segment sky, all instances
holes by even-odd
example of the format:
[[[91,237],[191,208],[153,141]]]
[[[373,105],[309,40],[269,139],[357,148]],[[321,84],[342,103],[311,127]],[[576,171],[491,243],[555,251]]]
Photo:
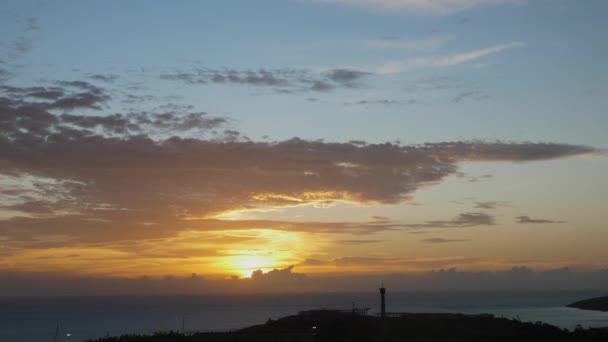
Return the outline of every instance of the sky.
[[[595,0],[351,0],[103,1],[5,1],[0,6],[0,278],[0,295],[38,295],[88,293],[178,293],[342,290],[375,286],[384,278],[400,289],[493,289],[602,288],[608,285],[608,233],[605,212],[608,189],[608,90],[606,1]]]

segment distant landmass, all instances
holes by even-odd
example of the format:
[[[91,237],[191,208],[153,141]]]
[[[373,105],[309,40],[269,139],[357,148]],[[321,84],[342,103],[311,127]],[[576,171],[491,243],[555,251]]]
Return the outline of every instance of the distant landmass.
[[[604,296],[602,297],[598,297],[584,300],[575,302],[567,305],[567,307],[576,308],[584,310],[588,310],[601,311],[608,312],[608,296]]]
[[[539,322],[532,323],[496,317],[490,314],[470,315],[459,314],[407,313],[387,313],[385,318],[367,315],[367,311],[353,310],[312,310],[275,320],[269,319],[266,323],[228,332],[214,332],[180,333],[176,332],[158,333],[150,336],[134,335],[125,335],[118,337],[107,337],[87,342],[155,342],[159,341],[202,342],[340,342],[433,341],[455,342],[474,341],[494,341],[498,342],[515,341],[521,342],[532,341],[608,341],[608,328],[592,328],[588,329],[578,328],[573,331],[563,330],[557,327]]]

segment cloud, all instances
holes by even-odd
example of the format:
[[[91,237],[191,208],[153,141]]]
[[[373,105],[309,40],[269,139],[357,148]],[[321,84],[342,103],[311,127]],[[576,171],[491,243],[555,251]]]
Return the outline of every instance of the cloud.
[[[475,202],[475,208],[484,209],[495,209],[498,207],[504,206],[508,206],[509,205],[508,202],[490,201],[485,201],[483,202]]]
[[[370,218],[374,221],[389,221],[390,219],[388,217],[382,216],[373,216]]]
[[[482,259],[466,257],[447,257],[425,258],[409,258],[397,257],[375,256],[347,256],[335,258],[330,260],[318,260],[308,261],[306,265],[324,266],[326,269],[332,267],[338,270],[342,268],[348,268],[367,269],[369,273],[378,273],[377,270],[400,271],[410,271],[428,270],[433,268],[452,267],[465,264],[474,264],[482,261]],[[297,266],[304,266],[303,263]]]
[[[452,239],[436,238],[427,238],[429,239],[425,239],[421,240],[421,242],[433,244],[440,244],[456,242],[465,242],[469,240],[456,239]]]
[[[256,274],[256,279],[242,278],[215,279],[202,275],[188,273],[162,277],[145,276],[137,278],[113,277],[81,277],[55,272],[22,272],[0,271],[0,291],[6,296],[116,295],[219,294],[269,293],[276,299],[276,294],[285,292],[302,293],[354,292],[365,293],[377,288],[380,277],[389,289],[401,289],[409,291],[465,291],[475,294],[476,299],[483,298],[488,291],[508,291],[587,290],[591,289],[604,290],[608,285],[608,274],[607,270],[578,271],[563,267],[555,268],[532,269],[528,266],[514,266],[509,268],[498,270],[480,270],[476,271],[451,267],[413,273],[402,271],[387,273],[378,273],[374,267],[370,267],[370,274],[346,275],[342,276],[300,273],[291,267]],[[376,300],[374,293],[370,300]],[[220,296],[218,303],[224,299]],[[324,266],[322,262],[316,266]]]
[[[373,240],[367,239],[369,240],[339,240],[333,241],[337,244],[342,245],[359,245],[377,243],[382,241],[380,240]]]
[[[357,86],[362,79],[371,73],[350,69],[339,68],[329,70],[322,73],[314,73],[310,70],[300,69],[270,69],[248,70],[224,69],[212,69],[195,67],[190,70],[184,70],[165,72],[160,75],[161,80],[179,81],[191,84],[229,84],[271,88],[280,93],[310,92],[308,91],[326,92],[338,87],[344,87],[351,88]]]
[[[45,87],[41,86],[31,87],[16,87],[5,85],[0,86],[0,92],[4,93],[14,99],[18,99],[31,98],[47,100],[58,100],[64,96],[65,92],[63,88],[57,87]]]
[[[296,281],[300,281],[306,278],[306,275],[304,274],[292,272],[294,267],[295,266],[291,266],[281,269],[274,269],[265,273],[261,270],[257,270],[252,273],[251,277],[251,281],[254,282],[270,283],[274,285],[289,283]]]
[[[182,108],[173,105],[161,106],[159,113],[147,112],[120,114],[91,115],[73,114],[66,113],[60,114],[54,113],[69,111],[76,109],[91,109],[99,111],[110,98],[103,89],[89,83],[81,81],[55,82],[56,86],[48,87],[22,87],[0,86],[0,109],[4,115],[0,118],[0,131],[11,139],[16,137],[42,139],[52,136],[59,137],[77,136],[82,137],[106,133],[126,135],[144,134],[157,134],[163,132],[210,131],[226,125],[229,120],[221,117],[213,117],[203,112],[191,112],[189,107]]]
[[[107,83],[112,83],[118,79],[119,77],[118,75],[114,74],[95,74],[88,77],[91,79],[104,82]]]
[[[436,36],[431,38],[410,40],[396,37],[384,37],[380,39],[365,41],[365,46],[373,49],[386,50],[396,50],[419,51],[430,51],[435,50],[442,46],[447,42],[453,38],[449,36]]]
[[[35,31],[39,30],[36,18],[29,17],[22,20],[23,19],[18,19],[14,26],[18,27],[17,36],[8,41],[4,45],[0,55],[0,83],[3,83],[12,79],[23,66],[21,62],[23,56],[32,50],[32,40],[30,34]]]
[[[453,104],[454,103],[459,103],[465,100],[477,101],[484,100],[489,98],[489,95],[479,90],[475,90],[473,91],[467,91],[459,93],[457,96],[452,99]]]
[[[25,25],[24,30],[27,31],[37,31],[41,28],[38,25],[38,19],[34,17],[29,17],[25,19]]]
[[[409,100],[406,102],[404,102],[392,99],[382,99],[378,100],[360,100],[352,102],[345,102],[344,105],[347,106],[355,105],[358,106],[378,105],[391,106],[398,106],[415,104],[417,102],[414,100]]]
[[[31,44],[30,40],[23,36],[19,36],[12,42],[12,46],[11,48],[15,51],[20,54],[24,54],[30,51],[31,49]]]
[[[77,258],[81,256],[77,254],[70,254],[72,255],[54,256],[44,256],[38,257],[35,259],[64,259]]]
[[[357,81],[370,73],[355,70],[347,69],[334,69],[329,71],[324,74],[328,79],[336,83],[347,85],[351,86]]]
[[[432,1],[424,0],[308,0],[312,2],[350,6],[393,14],[397,13],[421,15],[448,15],[464,11],[468,11],[488,6],[509,5],[518,5],[525,4],[527,0],[436,0]]]
[[[522,224],[542,224],[549,223],[547,224],[558,223],[567,223],[563,221],[548,220],[546,219],[533,219],[528,216],[523,215],[525,216],[519,216],[515,219],[517,219],[517,223]]]
[[[10,107],[13,109],[22,108],[30,108],[30,110],[49,111],[57,110],[68,111],[76,109],[86,109],[101,110],[103,105],[112,98],[103,89],[86,82],[80,81],[57,81],[54,86],[48,87],[39,86],[33,87],[17,87],[5,85],[0,86],[0,94],[5,96],[4,100],[0,105]]]
[[[339,244],[373,243],[372,239],[351,237],[371,235],[380,232],[494,225],[493,217],[482,213],[463,213],[450,220],[432,220],[420,223],[398,222],[379,217],[366,222],[293,222],[277,220],[220,220],[217,215],[239,210],[276,208],[341,200],[356,203],[394,204],[409,200],[417,189],[437,183],[458,171],[458,164],[465,162],[513,161],[518,162],[554,159],[593,153],[595,149],[589,147],[554,143],[524,143],[465,141],[404,145],[394,143],[372,144],[356,140],[344,143],[305,140],[297,138],[281,141],[253,141],[227,126],[227,118],[211,116],[203,112],[192,112],[193,108],[170,105],[160,108],[161,112],[121,113],[93,115],[57,111],[52,104],[78,93],[105,94],[105,90],[87,82],[77,81],[60,82],[49,88],[3,88],[0,103],[0,181],[2,188],[0,203],[9,216],[0,221],[2,244],[26,267],[37,268],[30,256],[42,256],[35,251],[52,247],[62,249],[61,255],[82,255],[73,259],[74,267],[84,267],[95,262],[115,263],[139,256],[162,262],[162,257],[186,259],[197,256],[214,257],[208,250],[185,245],[179,250],[162,249],[163,241],[176,239],[185,234],[259,230],[280,231],[284,236],[295,233],[330,234],[346,234]],[[358,76],[339,73],[331,77],[349,83]],[[92,248],[107,257],[89,257],[80,248]],[[53,96],[34,97],[31,93],[56,91],[59,101]]]
[[[483,57],[501,52],[505,50],[526,46],[523,42],[519,42],[515,41],[507,44],[503,44],[481,49],[474,50],[467,52],[445,56],[415,58],[411,59],[387,61],[378,69],[378,73],[385,74],[398,73],[404,71],[423,68],[442,67],[457,65],[476,60]]]
[[[71,110],[78,108],[88,108],[97,110],[101,110],[102,108],[100,104],[110,100],[110,96],[98,95],[90,93],[78,93],[80,94],[71,95],[57,100],[52,103],[48,104],[48,109],[52,109]]]
[[[468,181],[472,183],[479,182],[477,181],[483,180],[487,180],[493,178],[493,175],[491,174],[486,174],[484,175],[476,176],[472,176],[468,177]]]
[[[68,114],[54,115],[38,108],[5,106],[0,123],[1,136],[0,143],[1,173],[22,185],[21,189],[37,195],[18,197],[12,208],[27,213],[74,213],[42,218],[18,218],[1,222],[1,232],[8,231],[20,239],[30,239],[46,229],[84,241],[131,239],[145,232],[151,236],[169,236],[183,230],[202,229],[212,230],[239,225],[243,228],[264,227],[270,229],[363,234],[390,229],[460,227],[494,224],[493,217],[482,213],[463,213],[451,220],[436,220],[423,223],[402,225],[392,222],[349,223],[227,222],[210,220],[216,214],[228,211],[261,207],[278,207],[326,201],[341,200],[362,203],[398,203],[408,199],[417,188],[437,182],[457,171],[456,163],[470,161],[527,161],[560,158],[594,152],[590,147],[548,143],[452,142],[405,146],[388,143],[380,144],[330,143],[297,139],[275,142],[242,141],[235,138],[227,140],[207,140],[177,137],[156,140],[146,134],[146,130],[166,127],[173,132],[197,127],[208,131],[216,128],[224,122],[199,114],[189,116],[167,115],[139,115],[80,116]],[[155,222],[156,226],[142,226],[140,222]],[[37,180],[31,183],[22,181],[26,176]]]
[[[412,228],[448,228],[469,227],[485,225],[494,225],[495,223],[493,217],[484,213],[477,213],[474,212],[470,213],[462,213],[457,216],[451,220],[434,220],[419,224],[408,224],[404,226]]]

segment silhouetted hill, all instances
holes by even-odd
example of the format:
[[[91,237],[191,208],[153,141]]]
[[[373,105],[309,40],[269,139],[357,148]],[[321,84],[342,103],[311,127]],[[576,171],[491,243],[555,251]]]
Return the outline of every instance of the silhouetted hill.
[[[539,322],[533,323],[526,323],[503,318],[496,318],[492,315],[432,314],[393,314],[384,320],[378,317],[348,313],[343,311],[315,310],[275,320],[270,320],[266,323],[230,332],[181,334],[176,332],[158,333],[152,336],[133,335],[98,339],[96,342],[204,342],[339,342],[430,341],[461,342],[468,341],[516,341],[520,342],[531,341],[608,341],[608,329],[577,329],[573,331],[563,330],[557,327]]]
[[[604,311],[608,311],[608,295],[603,297],[599,297],[578,301],[574,303],[567,305],[567,307],[577,308],[580,309],[587,310]]]

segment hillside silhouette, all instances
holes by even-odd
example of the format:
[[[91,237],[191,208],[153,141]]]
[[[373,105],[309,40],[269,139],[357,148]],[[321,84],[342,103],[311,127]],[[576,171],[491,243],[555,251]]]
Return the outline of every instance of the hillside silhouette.
[[[601,297],[597,297],[579,301],[572,303],[567,305],[567,307],[576,308],[580,309],[587,310],[601,311],[608,312],[608,296]]]
[[[384,318],[346,311],[328,310],[313,310],[275,320],[270,320],[266,323],[228,332],[206,332],[186,334],[174,332],[158,333],[150,336],[136,335],[127,335],[90,340],[87,342],[236,342],[263,341],[274,342],[315,342],[422,341],[444,341],[449,342],[484,341],[608,341],[608,328],[584,329],[579,327],[573,331],[563,330],[557,327],[539,322],[533,323],[526,323],[515,320],[495,317],[489,314],[475,315],[451,314],[389,314]]]

